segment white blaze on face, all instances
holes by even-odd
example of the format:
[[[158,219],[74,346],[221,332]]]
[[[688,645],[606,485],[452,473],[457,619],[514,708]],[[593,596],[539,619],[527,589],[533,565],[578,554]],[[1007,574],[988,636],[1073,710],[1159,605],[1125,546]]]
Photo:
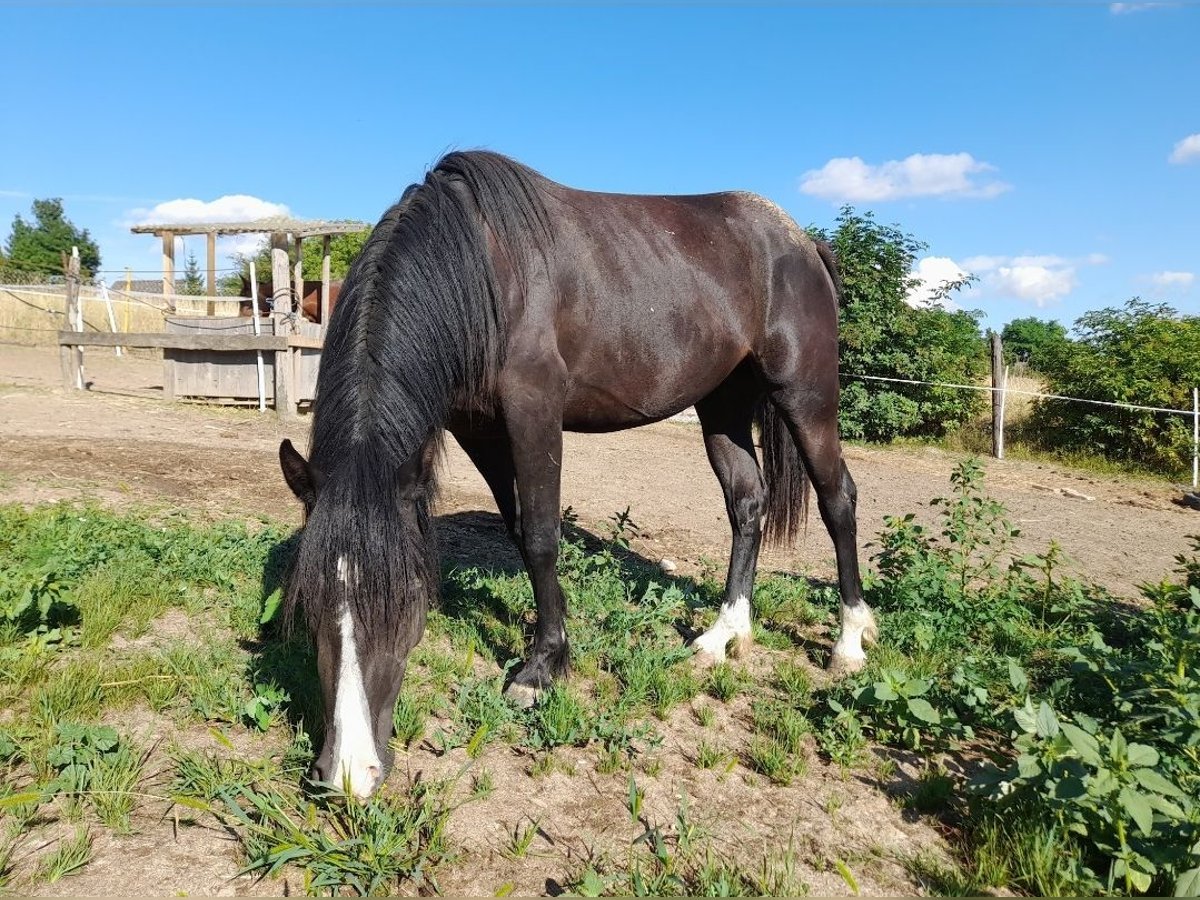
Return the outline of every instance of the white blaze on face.
[[[340,619],[341,647],[334,707],[334,736],[333,765],[330,779],[338,788],[348,779],[350,789],[356,796],[366,799],[378,785],[382,767],[376,751],[367,698],[355,640],[353,613],[347,604],[343,609]],[[348,583],[347,561],[340,556],[337,562],[337,575],[344,585]]]
[[[694,640],[693,645],[699,652],[708,654],[719,662],[726,657],[726,647],[730,640],[737,638],[748,638],[751,634],[750,603],[746,596],[739,596],[731,603],[723,603],[717,621],[703,634]]]

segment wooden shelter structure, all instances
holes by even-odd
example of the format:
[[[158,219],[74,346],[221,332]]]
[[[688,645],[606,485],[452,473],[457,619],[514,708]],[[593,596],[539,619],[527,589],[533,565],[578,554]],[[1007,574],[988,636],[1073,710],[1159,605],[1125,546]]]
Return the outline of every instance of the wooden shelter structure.
[[[272,253],[272,301],[275,308],[290,303],[293,274],[296,298],[303,296],[302,255],[302,240],[320,237],[323,243],[321,305],[322,321],[328,321],[330,270],[330,240],[333,235],[362,232],[369,227],[366,223],[354,221],[320,220],[303,220],[284,217],[274,217],[247,222],[142,224],[130,228],[134,234],[152,234],[162,239],[163,295],[175,296],[175,238],[205,234],[207,245],[207,315],[216,315],[216,239],[220,236],[252,234],[269,234]],[[289,271],[287,246],[290,235],[297,249],[294,273]]]
[[[185,397],[244,399],[265,396],[263,354],[270,354],[270,396],[279,415],[295,415],[299,403],[312,398],[324,333],[330,318],[330,242],[333,235],[362,232],[370,226],[358,221],[310,220],[276,217],[247,222],[143,224],[131,227],[134,234],[153,234],[162,240],[163,294],[182,315],[168,316],[164,333],[122,334],[84,334],[80,329],[60,331],[65,386],[82,388],[81,351],[82,346],[109,346],[162,348],[164,359],[164,393],[168,398]],[[271,314],[266,320],[238,316],[239,298],[219,298],[216,294],[216,238],[223,235],[269,234],[271,251]],[[195,298],[176,294],[174,238],[202,234],[207,240],[207,297]],[[299,314],[298,305],[304,294],[302,241],[322,238],[321,324],[307,322]],[[78,269],[66,268],[69,306],[78,304]],[[295,264],[289,262],[289,237],[295,249]],[[189,308],[188,301],[198,301],[202,305]],[[69,308],[67,323],[76,322]]]

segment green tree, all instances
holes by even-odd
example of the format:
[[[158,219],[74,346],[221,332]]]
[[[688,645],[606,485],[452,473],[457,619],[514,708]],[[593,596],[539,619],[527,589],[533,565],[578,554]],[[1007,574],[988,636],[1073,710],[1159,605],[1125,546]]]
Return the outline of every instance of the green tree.
[[[352,263],[370,236],[371,229],[360,232],[332,236],[330,244],[331,279],[337,282],[344,279]],[[303,242],[302,247],[304,279],[319,280],[321,276],[322,254],[322,242],[318,238]]]
[[[73,245],[79,248],[82,274],[86,277],[100,269],[100,250],[86,229],[80,230],[66,218],[61,199],[33,200],[32,209],[33,222],[28,222],[18,213],[14,218],[11,233],[6,244],[7,265],[10,270],[22,272],[25,277],[43,281],[62,272],[61,253],[70,254]]]
[[[912,308],[905,299],[918,282],[912,268],[924,244],[897,227],[878,224],[869,212],[860,214],[848,206],[842,208],[832,233],[810,227],[812,235],[828,241],[834,249],[842,281],[840,304],[840,367],[843,377],[839,420],[844,437],[884,442],[900,436],[939,436],[975,415],[982,402],[980,393],[959,389],[854,379],[858,375],[960,384],[975,382],[985,367],[986,355],[976,313],[949,311],[939,306]],[[966,279],[936,286],[935,299],[944,300],[970,282]]]
[[[1134,297],[1121,308],[1108,308],[1084,314],[1073,326],[1079,339],[1058,344],[1047,357],[1043,370],[1051,392],[1071,397],[1183,410],[1191,408],[1191,389],[1200,383],[1200,316],[1183,316],[1166,304],[1153,304]],[[1191,421],[1186,416],[1089,405],[1057,400],[1041,400],[1036,406],[1027,430],[1042,449],[1100,455],[1113,460],[1134,462],[1170,474],[1185,470],[1191,453]]]
[[[1068,340],[1066,328],[1057,322],[1042,320],[1032,316],[1013,320],[1004,327],[1001,335],[1006,360],[1010,362],[1024,362],[1031,370],[1040,372],[1049,356]]]
[[[370,228],[362,232],[336,235],[331,238],[330,254],[331,264],[331,280],[340,281],[344,279],[353,261],[370,235]],[[270,242],[264,241],[258,250],[250,255],[239,254],[235,258],[240,272],[226,280],[235,293],[241,288],[241,276],[249,278],[249,264],[253,259],[260,282],[269,282],[272,269]],[[307,280],[321,280],[322,242],[319,238],[302,241],[301,252],[303,259],[303,277]],[[289,268],[295,264],[295,249],[293,244],[289,249]]]
[[[198,296],[205,294],[205,281],[194,253],[189,251],[185,265],[183,283],[180,289],[181,294]]]

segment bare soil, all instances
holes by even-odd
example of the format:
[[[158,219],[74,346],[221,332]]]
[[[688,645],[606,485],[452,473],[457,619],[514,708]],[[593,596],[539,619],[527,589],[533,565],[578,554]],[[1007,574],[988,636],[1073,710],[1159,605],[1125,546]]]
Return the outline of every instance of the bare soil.
[[[299,523],[299,509],[278,474],[277,447],[284,436],[304,447],[308,424],[250,410],[165,403],[158,359],[89,352],[86,364],[91,391],[63,391],[57,350],[0,346],[0,501],[28,503],[85,498],[116,507],[137,504],[183,508],[206,517],[268,518]],[[774,786],[742,767],[701,771],[691,759],[701,735],[736,754],[747,740],[748,701],[716,707],[716,725],[701,731],[686,706],[657,726],[664,737],[656,776],[641,776],[649,819],[669,823],[683,795],[691,798],[692,818],[713,833],[715,847],[747,861],[790,843],[797,873],[817,895],[850,893],[833,861],[849,864],[863,894],[910,894],[919,891],[897,860],[925,851],[944,853],[942,837],[928,822],[905,814],[872,772],[844,773],[812,756],[807,772],[787,787]],[[603,855],[621,860],[639,829],[629,823],[626,774],[599,775],[592,750],[559,751],[559,763],[549,775],[530,776],[533,759],[509,747],[493,746],[475,764],[491,771],[497,790],[455,814],[450,829],[463,854],[442,876],[441,889],[452,894],[490,894],[509,884],[516,894],[559,893],[564,875]],[[1175,504],[1176,490],[1162,481],[1097,476],[1050,464],[989,460],[987,491],[1005,503],[1022,531],[1021,552],[1044,550],[1051,539],[1059,541],[1078,571],[1121,595],[1133,596],[1139,583],[1164,578],[1200,524],[1197,514]],[[602,531],[609,516],[628,505],[643,534],[633,549],[651,559],[672,558],[685,573],[725,566],[730,538],[722,501],[695,425],[668,422],[620,434],[565,437],[563,500],[589,530]],[[302,886],[237,878],[236,846],[219,828],[144,817],[131,837],[98,836],[95,859],[80,875],[37,890],[51,894],[283,893]],[[946,494],[957,455],[935,449],[852,447],[845,452],[859,489],[860,556],[867,562],[885,515],[912,512],[928,519],[929,499]],[[513,561],[485,484],[452,441],[446,455],[440,508],[444,547],[452,557],[481,564]],[[767,552],[762,567],[826,578],[834,574],[832,546],[815,514],[797,549]],[[468,762],[462,750],[440,756],[425,743],[400,756],[388,789],[403,790],[410,779],[453,773]],[[503,852],[519,823],[539,822],[540,831],[526,859],[508,859]],[[147,715],[135,730],[154,740],[177,739],[169,720]],[[901,781],[915,771],[903,763],[889,781]]]

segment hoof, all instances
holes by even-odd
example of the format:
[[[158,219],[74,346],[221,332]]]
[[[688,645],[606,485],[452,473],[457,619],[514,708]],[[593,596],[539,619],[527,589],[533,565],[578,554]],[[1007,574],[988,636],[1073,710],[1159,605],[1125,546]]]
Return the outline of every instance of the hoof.
[[[749,656],[753,645],[753,640],[752,635],[747,634],[733,638],[730,654],[733,658],[740,659],[744,659]]]
[[[694,666],[701,669],[706,669],[711,668],[725,661],[725,656],[723,652],[719,655],[708,649],[698,649],[692,659]]]
[[[540,696],[542,691],[529,685],[513,682],[505,691],[505,697],[518,708],[524,709],[532,707]]]
[[[866,666],[866,656],[852,656],[840,654],[835,651],[828,662],[827,670],[831,675],[838,676],[853,674],[863,670]]]

